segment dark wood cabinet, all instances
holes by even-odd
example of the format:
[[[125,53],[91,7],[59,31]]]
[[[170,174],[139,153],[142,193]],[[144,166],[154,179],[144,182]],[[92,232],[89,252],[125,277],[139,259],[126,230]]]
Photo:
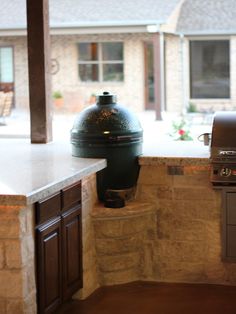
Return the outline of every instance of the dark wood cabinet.
[[[62,298],[61,279],[62,266],[61,259],[61,224],[60,217],[45,224],[37,229],[36,237],[37,241],[37,281],[38,285],[37,289],[38,299],[38,307],[40,313],[52,313],[61,303]]]
[[[82,269],[81,270],[82,262],[82,255],[79,253],[82,251],[81,234],[81,207],[77,207],[72,210],[65,212],[62,216],[62,248],[63,278],[63,300],[66,301],[78,288],[82,286],[82,275],[81,277]]]
[[[81,184],[77,183],[48,198],[36,203],[35,213],[36,225],[36,241],[37,271],[37,291],[38,313],[53,313],[60,305],[71,297],[78,289],[82,287],[82,238],[81,207]]]

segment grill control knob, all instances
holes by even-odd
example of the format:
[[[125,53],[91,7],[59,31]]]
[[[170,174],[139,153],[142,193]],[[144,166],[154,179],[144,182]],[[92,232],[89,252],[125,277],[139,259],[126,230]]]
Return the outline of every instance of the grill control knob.
[[[222,168],[220,172],[220,176],[227,177],[231,175],[231,169],[230,169],[226,167],[225,167],[223,168]]]

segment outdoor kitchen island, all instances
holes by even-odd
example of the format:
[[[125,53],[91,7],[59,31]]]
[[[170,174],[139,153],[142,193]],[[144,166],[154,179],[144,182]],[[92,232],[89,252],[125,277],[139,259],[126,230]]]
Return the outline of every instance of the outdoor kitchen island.
[[[98,286],[96,275],[92,275],[96,268],[93,243],[91,243],[91,223],[89,215],[96,200],[96,182],[95,173],[106,167],[106,161],[102,159],[86,159],[72,157],[70,143],[63,142],[44,144],[30,144],[29,140],[14,139],[0,141],[1,148],[0,161],[0,313],[36,313],[36,295],[42,312],[47,309],[56,307],[81,287],[84,280],[82,292],[89,294]],[[84,261],[89,260],[89,265],[83,268],[81,255],[83,255]],[[81,226],[82,224],[83,251],[81,243]],[[36,278],[38,278],[38,289],[36,294]],[[87,280],[88,274],[93,278]]]
[[[95,173],[106,166],[105,160],[83,159],[71,157],[69,144],[55,143],[43,145],[31,145],[25,140],[1,140],[0,192],[0,308],[3,313],[36,313],[35,242],[35,204],[43,199],[60,194],[59,204],[69,189],[78,188],[82,179],[82,227],[83,249],[83,287],[74,298],[85,298],[100,286],[124,283],[138,280],[166,282],[210,283],[236,285],[236,264],[221,261],[221,191],[213,189],[209,180],[210,173],[209,148],[186,142],[171,142],[166,145],[160,145],[153,149],[144,147],[144,154],[138,159],[141,167],[137,187],[136,199],[127,203],[125,207],[117,209],[104,208],[101,204],[97,204]]]

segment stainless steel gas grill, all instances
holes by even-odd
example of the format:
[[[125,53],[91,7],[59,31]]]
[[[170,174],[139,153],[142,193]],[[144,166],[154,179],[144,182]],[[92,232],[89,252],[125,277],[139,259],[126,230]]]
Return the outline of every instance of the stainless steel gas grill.
[[[211,138],[210,159],[211,157],[211,181],[214,187],[214,188],[221,189],[222,197],[222,259],[225,261],[236,262],[236,112],[217,112],[214,117]]]
[[[217,112],[214,117],[212,130],[211,141],[211,155],[210,155],[212,167],[211,172],[211,181],[213,185],[219,185],[217,186],[226,185],[236,185],[236,112]]]

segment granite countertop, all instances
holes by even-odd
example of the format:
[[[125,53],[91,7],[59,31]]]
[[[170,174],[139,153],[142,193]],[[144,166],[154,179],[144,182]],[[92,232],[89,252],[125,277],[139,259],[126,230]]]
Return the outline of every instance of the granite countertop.
[[[0,142],[0,205],[26,205],[34,202],[56,192],[65,187],[76,182],[86,176],[96,172],[106,167],[106,159],[77,158],[72,156],[70,143],[63,141],[54,142],[47,144],[31,144],[29,139],[1,139]],[[200,164],[209,164],[209,147],[200,143],[181,141],[172,141],[168,142],[153,143],[152,145],[144,145],[143,149],[143,153],[139,158],[140,165],[150,165],[167,164],[171,165]]]
[[[29,139],[0,139],[0,205],[25,205],[33,203],[81,179],[86,176],[96,172],[106,167],[106,159],[101,159],[79,158],[71,156],[71,148],[69,143],[65,142],[54,142],[47,144],[31,144]]]
[[[152,144],[148,143],[148,145],[144,142],[143,149],[143,154],[139,158],[139,164],[142,165],[168,164],[172,165],[174,164],[178,165],[197,164],[195,163],[202,164],[209,164],[210,160],[210,150],[209,146],[204,146],[202,143],[194,141],[175,141],[169,140],[171,141],[159,142],[155,142]]]

